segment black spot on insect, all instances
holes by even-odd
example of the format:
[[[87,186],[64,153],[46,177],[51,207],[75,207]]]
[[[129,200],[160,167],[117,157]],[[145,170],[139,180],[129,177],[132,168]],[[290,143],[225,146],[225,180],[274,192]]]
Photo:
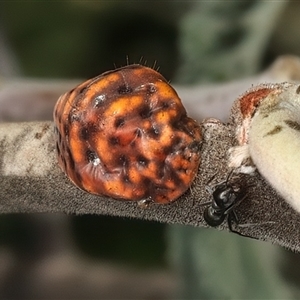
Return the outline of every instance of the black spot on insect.
[[[117,90],[119,94],[129,94],[133,92],[133,89],[130,87],[126,85],[122,85],[120,86],[119,86]]]
[[[140,166],[147,167],[148,163],[149,165],[149,160],[143,156],[138,156],[137,159],[137,161]]]
[[[120,141],[118,137],[112,136],[110,137],[109,138],[109,142],[112,146],[119,145]]]
[[[148,95],[155,93],[157,90],[154,84],[148,84],[147,87],[147,94],[150,94]]]
[[[124,155],[120,155],[119,157],[119,161],[122,163],[127,163],[128,161],[127,157]]]
[[[169,101],[165,101],[163,102],[162,103],[162,109],[166,110],[170,107],[171,103]]]
[[[144,119],[151,117],[152,113],[152,112],[148,106],[146,105],[145,105],[140,109],[139,114],[143,120]]]
[[[80,131],[80,138],[83,140],[88,140],[90,136],[89,132],[87,127],[83,127]]]
[[[122,156],[121,154],[118,158],[118,165],[122,166],[123,168],[123,173],[126,173],[127,175],[128,164],[129,166],[129,160],[127,156],[123,154]]]
[[[299,85],[296,90],[296,94],[299,94],[300,92],[300,85]]]
[[[117,118],[115,121],[114,127],[115,126],[117,128],[124,126],[125,122],[125,119],[123,118]]]
[[[191,152],[198,153],[200,152],[201,148],[201,146],[199,142],[195,141],[194,141],[188,145],[188,149],[189,148]]]
[[[149,178],[145,177],[143,178],[142,179],[141,186],[142,184],[142,186],[147,188],[148,189],[153,186],[153,183]]]
[[[96,154],[97,153],[91,150],[87,150],[86,153],[86,155],[88,162],[95,163],[96,160],[99,159],[98,155]]]
[[[159,128],[158,128],[154,126],[152,126],[149,130],[148,132],[149,136],[153,138],[158,139],[160,135],[160,131]]]
[[[157,168],[155,176],[157,178],[163,179],[165,176],[165,171],[170,168],[169,167],[165,162],[160,161],[156,161]]]
[[[131,182],[129,177],[127,173],[125,173],[124,175],[123,173],[122,180],[122,181],[126,183],[130,183]]]
[[[297,131],[300,131],[300,124],[298,122],[290,120],[285,120],[284,122],[291,128]]]

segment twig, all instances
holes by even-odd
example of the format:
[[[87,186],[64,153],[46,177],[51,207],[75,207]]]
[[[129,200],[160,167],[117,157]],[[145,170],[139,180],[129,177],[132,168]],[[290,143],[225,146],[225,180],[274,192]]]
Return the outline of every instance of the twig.
[[[197,177],[189,190],[174,203],[167,205],[153,205],[146,209],[139,208],[135,202],[118,201],[104,197],[94,196],[80,190],[74,186],[61,171],[57,164],[56,159],[52,122],[14,123],[0,123],[0,213],[64,212],[70,214],[101,214],[124,217],[129,217],[157,221],[165,223],[173,223],[203,227],[207,226],[203,218],[203,211],[206,207],[199,205],[212,199],[205,187],[213,176],[216,183],[225,180],[228,174],[227,159],[228,149],[236,144],[235,137],[235,127],[232,123],[224,124],[214,119],[208,119],[202,122],[202,128],[204,135],[204,140],[201,146],[202,159]],[[235,226],[234,229],[250,237],[274,242],[294,250],[300,250],[300,217],[264,180],[259,174],[255,172],[255,176],[246,176],[243,183],[247,189],[247,197],[235,210],[241,224],[251,224],[248,226]],[[220,89],[211,88],[210,96],[220,101],[223,95]],[[235,92],[239,83],[233,84],[234,89],[232,99],[236,98]],[[226,222],[218,228],[228,229]]]

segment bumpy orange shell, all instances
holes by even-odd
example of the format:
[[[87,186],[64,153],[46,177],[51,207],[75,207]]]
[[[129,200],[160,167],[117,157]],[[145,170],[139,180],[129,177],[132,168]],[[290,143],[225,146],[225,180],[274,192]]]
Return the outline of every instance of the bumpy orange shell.
[[[54,119],[56,127],[57,148],[59,165],[73,183],[80,188],[93,194],[104,195],[119,199],[136,201],[145,199],[158,203],[168,203],[174,201],[188,189],[197,173],[200,161],[200,143],[202,138],[199,125],[192,119],[188,117],[179,97],[175,91],[160,74],[152,69],[139,65],[131,65],[104,73],[79,85],[59,98],[54,110]]]

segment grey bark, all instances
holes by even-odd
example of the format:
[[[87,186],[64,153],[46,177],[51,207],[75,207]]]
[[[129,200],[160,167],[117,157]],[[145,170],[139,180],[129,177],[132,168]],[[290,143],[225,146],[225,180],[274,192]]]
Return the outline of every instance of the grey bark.
[[[153,204],[147,209],[140,208],[136,202],[119,201],[105,197],[92,195],[78,189],[64,175],[57,164],[52,122],[4,123],[0,124],[0,213],[22,213],[63,212],[69,214],[100,214],[134,218],[202,227],[208,227],[203,218],[203,212],[205,207],[200,204],[211,200],[211,195],[207,192],[206,187],[213,176],[216,183],[226,179],[229,171],[227,165],[227,150],[236,143],[234,136],[235,130],[235,125],[231,123],[222,123],[214,119],[206,119],[201,123],[204,139],[201,147],[202,157],[198,174],[191,187],[183,196],[173,203],[166,205]],[[257,172],[254,176],[244,176],[243,185],[247,190],[247,197],[236,209],[236,213],[239,219],[239,224],[248,224],[248,226],[235,226],[234,229],[250,237],[273,242],[297,251],[300,249],[300,237],[299,233],[300,217],[266,182]],[[245,88],[250,86],[249,82],[245,81],[207,88],[197,88],[197,99],[202,103],[209,102],[213,105],[221,102],[226,90],[231,103]],[[261,77],[252,78],[250,82],[256,82],[266,78],[270,81],[278,80],[283,72],[277,70],[275,77],[270,70]],[[185,103],[185,87],[177,90]],[[228,230],[226,222],[217,228]],[[186,96],[188,107],[190,102]],[[230,104],[225,100],[225,106]],[[68,81],[65,86],[70,86]]]

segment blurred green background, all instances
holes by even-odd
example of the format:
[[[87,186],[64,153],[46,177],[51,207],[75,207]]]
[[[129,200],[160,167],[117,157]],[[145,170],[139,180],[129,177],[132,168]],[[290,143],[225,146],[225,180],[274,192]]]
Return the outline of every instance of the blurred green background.
[[[299,22],[300,3],[285,1],[211,1],[26,1],[18,2],[0,1],[0,26],[11,49],[18,66],[5,75],[20,74],[25,77],[52,78],[89,78],[111,69],[131,63],[139,63],[159,67],[160,72],[171,82],[186,84],[223,81],[249,76],[260,71],[281,54],[293,54],[300,55]],[[101,216],[88,216],[72,217],[68,216],[75,242],[83,255],[128,264],[140,268],[170,268],[182,277],[182,286],[178,287],[178,297],[186,299],[252,299],[298,298],[298,290],[290,288],[292,282],[297,287],[299,275],[286,266],[299,264],[298,255],[288,254],[283,250],[268,244],[254,242],[222,232],[177,226],[166,226],[162,224]],[[17,252],[31,252],[36,246],[41,233],[36,233],[36,223],[30,223],[27,216],[1,216],[0,221],[1,228],[0,245],[9,245]],[[281,271],[272,264],[272,259],[280,255],[285,256]]]
[[[167,78],[171,78],[174,74],[178,63],[177,39],[178,35],[178,21],[190,4],[184,2],[146,1],[27,1],[14,2],[0,2],[1,8],[0,17],[7,36],[16,54],[24,76],[52,77],[88,77],[95,76],[107,70],[127,64],[127,56],[130,63],[147,62],[151,67],[156,61]]]

